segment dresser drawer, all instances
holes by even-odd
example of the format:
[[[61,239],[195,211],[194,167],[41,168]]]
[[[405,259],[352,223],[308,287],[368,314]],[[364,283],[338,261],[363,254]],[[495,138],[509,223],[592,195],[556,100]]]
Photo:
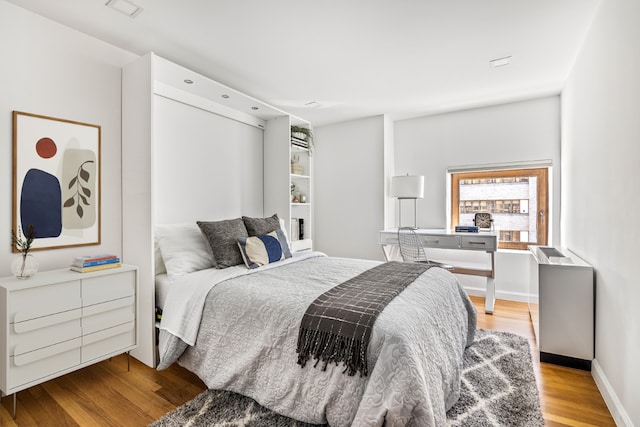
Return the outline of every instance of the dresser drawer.
[[[136,345],[136,326],[134,321],[87,335],[82,337],[82,354],[81,358],[83,363],[109,355],[114,354],[119,354],[132,348]]]
[[[70,340],[29,352],[10,357],[8,375],[8,379],[9,389],[6,393],[11,393],[11,389],[18,387],[25,384],[49,377],[53,376],[57,373],[74,367],[80,364],[81,353],[80,355],[81,337]]]
[[[83,305],[87,306],[134,295],[136,290],[136,271],[124,271],[117,273],[84,279],[82,281],[82,297]]]
[[[131,296],[125,298],[109,301],[105,303],[97,304],[91,306],[83,307],[82,312],[82,329],[83,335],[89,334],[122,324],[134,321],[136,316],[135,303],[135,297]]]
[[[9,354],[12,356],[27,353],[65,341],[75,338],[79,338],[82,334],[81,323],[81,310],[77,309],[54,315],[13,324],[10,326],[9,339]]]
[[[75,309],[81,308],[80,280],[74,280],[65,282],[30,288],[22,289],[11,292],[8,306],[10,323],[21,322]]]

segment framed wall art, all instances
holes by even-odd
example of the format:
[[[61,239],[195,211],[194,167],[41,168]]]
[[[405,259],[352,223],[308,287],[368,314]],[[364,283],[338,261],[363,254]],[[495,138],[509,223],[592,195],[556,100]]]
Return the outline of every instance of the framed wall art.
[[[101,126],[15,111],[13,115],[13,230],[17,236],[25,234],[28,226],[32,225],[35,232],[32,250],[48,249],[101,244]]]

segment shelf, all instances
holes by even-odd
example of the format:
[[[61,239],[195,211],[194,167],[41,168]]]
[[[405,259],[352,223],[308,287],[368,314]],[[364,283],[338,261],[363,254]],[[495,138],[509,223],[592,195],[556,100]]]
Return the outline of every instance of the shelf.
[[[303,175],[291,173],[291,175],[290,173],[291,178],[296,179],[310,179],[310,176],[306,175]]]
[[[291,205],[294,206],[309,206],[312,204],[308,202],[304,203],[298,203],[300,202],[296,203],[292,202]]]
[[[312,248],[312,240],[310,239],[305,239],[301,240],[292,240],[291,243],[291,250],[294,251],[298,251],[311,250]]]
[[[310,146],[310,142],[308,140],[304,140],[299,138],[294,137],[296,136],[291,136],[290,139],[290,143],[293,147],[297,147],[301,149],[307,150]]]
[[[302,152],[306,153],[309,152],[309,149],[304,147],[299,146],[292,143],[291,146],[291,151],[294,152]]]

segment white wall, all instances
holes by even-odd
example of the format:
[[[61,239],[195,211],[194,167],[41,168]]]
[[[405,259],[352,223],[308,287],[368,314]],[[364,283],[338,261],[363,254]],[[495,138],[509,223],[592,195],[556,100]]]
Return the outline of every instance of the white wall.
[[[33,252],[42,270],[66,267],[74,256],[102,252],[121,253],[121,183],[120,160],[121,108],[121,66],[134,59],[134,55],[0,0],[0,56],[3,62],[0,71],[0,159],[2,159],[0,193],[3,208],[0,212],[0,235],[4,244],[0,245],[0,276],[10,275],[10,263],[15,254],[11,254],[9,233],[12,227],[12,129],[11,112],[15,110],[100,125],[102,132],[102,245]]]
[[[378,241],[378,231],[384,228],[385,194],[384,168],[385,140],[385,127],[391,124],[385,116],[376,116],[363,119],[319,127],[315,128],[314,165],[314,249],[324,252],[331,256],[336,256],[383,260],[383,254]]]
[[[640,232],[635,225],[640,207],[640,50],[640,3],[636,0],[609,0],[602,3],[562,94],[562,185],[562,241],[570,249],[593,265],[596,273],[596,358],[593,368],[594,377],[618,425],[640,426],[640,375],[640,316],[637,309],[640,295],[637,265],[640,253]]]
[[[447,224],[447,210],[448,206],[446,175],[447,168],[455,166],[483,165],[551,160],[553,167],[550,215],[553,219],[549,244],[558,244],[559,229],[560,181],[560,100],[558,95],[537,99],[423,117],[395,122],[395,173],[425,175],[425,197],[418,200],[418,228],[445,228]],[[496,298],[526,301],[528,293],[528,253],[520,251],[500,251],[496,257]],[[458,275],[459,279],[470,294],[484,295],[485,278]],[[448,254],[449,260],[478,261],[468,255]],[[411,223],[412,217],[405,216],[409,202],[403,205],[403,223]]]

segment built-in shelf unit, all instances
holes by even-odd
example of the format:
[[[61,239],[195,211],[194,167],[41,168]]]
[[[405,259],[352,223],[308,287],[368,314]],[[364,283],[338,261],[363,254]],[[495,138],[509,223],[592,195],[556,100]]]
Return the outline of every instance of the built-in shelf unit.
[[[264,198],[265,214],[271,212],[278,213],[279,217],[284,218],[293,251],[308,250],[312,249],[312,203],[313,199],[312,170],[312,158],[310,150],[292,144],[291,125],[310,127],[309,123],[303,121],[293,116],[286,116],[268,121],[265,131],[264,147],[265,167],[265,177]],[[302,233],[300,233],[300,223],[302,223]],[[294,168],[296,164],[300,169]]]

